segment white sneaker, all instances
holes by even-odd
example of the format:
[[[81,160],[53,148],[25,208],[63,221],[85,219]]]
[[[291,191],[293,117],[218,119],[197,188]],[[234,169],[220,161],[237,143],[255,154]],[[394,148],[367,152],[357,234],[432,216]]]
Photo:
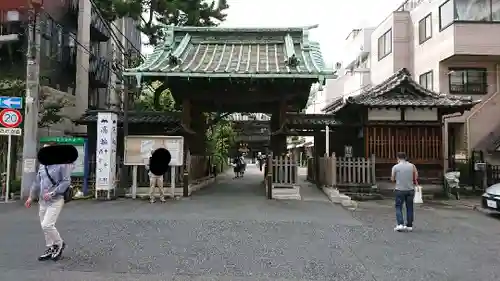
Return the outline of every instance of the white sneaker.
[[[403,225],[397,225],[394,229],[394,231],[401,232],[405,230],[405,226]]]
[[[410,232],[414,229],[411,227],[410,227],[405,226],[405,230],[409,232]]]

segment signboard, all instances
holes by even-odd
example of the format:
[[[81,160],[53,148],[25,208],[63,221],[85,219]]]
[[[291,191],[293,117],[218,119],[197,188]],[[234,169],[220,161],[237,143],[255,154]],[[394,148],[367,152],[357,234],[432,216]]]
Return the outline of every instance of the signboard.
[[[85,176],[85,170],[86,142],[86,138],[74,137],[43,137],[39,139],[41,144],[48,143],[52,143],[69,145],[73,145],[77,149],[78,153],[78,157],[74,163],[73,162],[74,168],[73,166],[72,176],[81,177]]]
[[[171,159],[170,166],[182,166],[183,164],[184,150],[183,152],[184,144],[184,140],[182,136],[129,136],[125,138],[125,157],[124,155],[125,165],[136,166],[143,166],[147,161],[152,151],[153,151],[159,148],[166,148],[171,154]]]
[[[0,125],[6,128],[15,128],[19,126],[21,124],[22,120],[22,115],[19,110],[13,109],[5,109],[0,112]]]
[[[117,138],[117,114],[110,112],[98,112],[97,137],[97,145],[96,156],[97,160],[96,167],[96,190],[112,190],[115,188],[116,180],[116,160]]]
[[[353,150],[352,146],[344,146],[344,157],[349,158],[353,157]]]
[[[22,129],[20,128],[1,128],[0,126],[0,135],[6,135],[21,136],[22,134]]]
[[[0,96],[0,108],[13,109],[22,109],[22,98],[20,97],[16,97]]]

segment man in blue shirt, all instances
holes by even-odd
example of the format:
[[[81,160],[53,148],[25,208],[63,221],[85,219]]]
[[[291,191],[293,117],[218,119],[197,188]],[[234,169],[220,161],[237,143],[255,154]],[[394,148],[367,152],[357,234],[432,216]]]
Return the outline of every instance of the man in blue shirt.
[[[56,260],[61,256],[65,246],[65,244],[55,226],[58,217],[64,205],[64,193],[70,187],[72,166],[68,164],[47,165],[49,166],[40,165],[37,174],[36,179],[31,188],[29,197],[25,203],[26,208],[30,208],[34,199],[39,198],[39,215],[41,226],[45,237],[46,247],[46,251],[37,259],[42,260],[52,259]]]

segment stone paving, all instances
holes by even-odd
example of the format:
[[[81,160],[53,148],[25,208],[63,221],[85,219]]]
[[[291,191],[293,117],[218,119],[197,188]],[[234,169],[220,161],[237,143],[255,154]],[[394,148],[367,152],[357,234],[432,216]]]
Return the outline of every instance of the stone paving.
[[[197,192],[191,198],[151,205],[143,201],[119,200],[110,202],[78,201],[67,204],[57,225],[68,245],[64,258],[58,262],[37,262],[36,257],[42,251],[43,241],[38,222],[36,208],[27,210],[15,204],[0,204],[0,280],[40,281],[171,280],[352,280],[360,281],[425,280],[447,281],[500,280],[500,221],[470,210],[453,210],[422,206],[417,211],[416,231],[412,233],[394,233],[392,202],[362,202],[354,213],[326,201],[266,201],[261,175],[255,167],[249,166],[243,179],[220,178],[217,183]]]

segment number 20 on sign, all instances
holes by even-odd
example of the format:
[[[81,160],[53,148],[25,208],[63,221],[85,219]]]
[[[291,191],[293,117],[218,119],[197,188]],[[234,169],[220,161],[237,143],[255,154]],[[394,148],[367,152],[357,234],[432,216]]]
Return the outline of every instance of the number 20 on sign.
[[[17,127],[21,124],[22,120],[22,115],[18,110],[12,109],[5,109],[0,112],[0,123],[3,127],[10,128],[15,128]]]

